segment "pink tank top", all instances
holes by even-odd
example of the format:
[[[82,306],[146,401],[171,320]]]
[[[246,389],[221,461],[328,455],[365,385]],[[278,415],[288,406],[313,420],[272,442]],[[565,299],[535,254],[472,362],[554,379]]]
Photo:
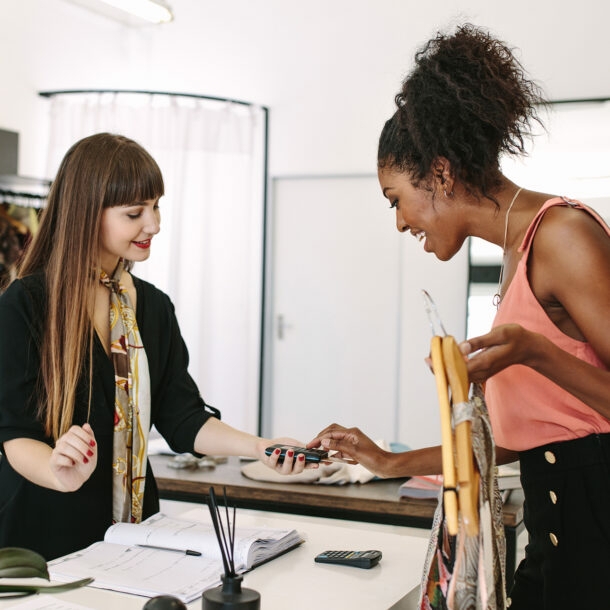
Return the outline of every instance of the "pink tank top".
[[[583,437],[593,433],[610,433],[610,421],[542,375],[530,368],[522,365],[512,365],[487,380],[485,394],[496,444],[509,450],[522,451],[549,443]],[[561,332],[549,318],[531,290],[527,274],[527,263],[534,235],[545,212],[551,207],[560,205],[583,209],[597,219],[610,235],[610,230],[597,213],[578,202],[559,197],[548,200],[541,208],[528,229],[519,250],[523,255],[494,320],[493,326],[509,323],[517,323],[530,330],[544,335],[565,351],[599,368],[607,369],[588,343],[573,339]]]

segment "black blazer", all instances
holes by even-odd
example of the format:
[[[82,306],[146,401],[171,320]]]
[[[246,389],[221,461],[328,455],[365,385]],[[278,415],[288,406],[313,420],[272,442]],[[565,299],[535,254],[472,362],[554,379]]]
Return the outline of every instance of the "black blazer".
[[[112,520],[112,489],[111,474],[114,406],[114,368],[96,335],[93,350],[92,406],[89,419],[98,443],[98,464],[90,479],[76,492],[62,493],[37,486],[20,476],[4,456],[0,461],[0,546],[19,546],[38,551],[48,560],[75,551],[101,539]],[[206,405],[188,371],[188,355],[170,299],[151,284],[134,277],[137,294],[137,321],[148,360],[151,384],[151,421],[176,453],[193,452],[195,435],[210,416],[220,417],[219,411]],[[42,273],[12,283],[0,299],[0,448],[6,440],[24,437],[40,440],[52,446],[36,416],[40,395],[37,383],[39,370],[39,348],[45,316],[47,299]],[[87,417],[88,363],[84,363],[83,376],[79,384],[74,422],[82,426]],[[157,486],[149,466],[147,470],[144,501],[144,518],[159,510]]]

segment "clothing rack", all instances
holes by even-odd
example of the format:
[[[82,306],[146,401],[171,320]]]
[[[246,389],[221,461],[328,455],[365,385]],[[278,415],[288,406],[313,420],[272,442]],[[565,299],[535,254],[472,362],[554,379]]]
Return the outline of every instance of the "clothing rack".
[[[0,188],[0,203],[22,207],[29,207],[40,208],[44,207],[46,200],[46,196],[44,195],[34,194],[26,192],[17,192]]]
[[[38,209],[44,207],[51,182],[49,180],[11,175],[0,175],[0,203]]]

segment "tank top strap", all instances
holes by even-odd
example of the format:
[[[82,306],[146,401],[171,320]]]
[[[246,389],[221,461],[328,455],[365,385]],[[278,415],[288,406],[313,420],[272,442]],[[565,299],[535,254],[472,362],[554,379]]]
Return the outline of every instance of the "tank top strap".
[[[610,236],[610,229],[602,217],[595,211],[579,201],[562,196],[560,197],[555,197],[546,201],[535,216],[527,230],[523,240],[518,251],[526,253],[524,258],[527,258],[536,231],[546,211],[552,207],[559,206],[568,206],[577,209],[583,209],[596,219],[605,229]]]

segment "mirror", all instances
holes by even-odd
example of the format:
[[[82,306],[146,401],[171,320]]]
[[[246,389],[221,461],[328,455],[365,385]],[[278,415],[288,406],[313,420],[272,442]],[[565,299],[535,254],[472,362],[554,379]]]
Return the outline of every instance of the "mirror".
[[[596,210],[606,220],[610,219],[610,99],[553,102],[540,115],[546,130],[541,129],[527,147],[528,155],[519,159],[505,159],[501,164],[503,173],[516,183],[524,187],[577,199]],[[496,310],[493,304],[493,295],[497,292],[502,254],[501,248],[478,238],[469,238],[469,269],[467,315],[467,336],[471,337],[486,333],[490,329]]]

